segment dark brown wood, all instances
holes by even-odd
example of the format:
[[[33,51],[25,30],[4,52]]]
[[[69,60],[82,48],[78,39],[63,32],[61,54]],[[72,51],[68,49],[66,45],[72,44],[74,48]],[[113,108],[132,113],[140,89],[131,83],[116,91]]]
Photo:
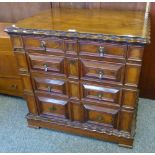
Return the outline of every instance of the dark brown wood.
[[[49,35],[46,30],[42,31],[38,30],[38,26],[46,28],[43,23],[35,23],[36,27],[33,33],[33,30],[21,29],[13,27],[6,30],[11,36],[13,45],[18,62],[19,71],[24,84],[24,94],[28,104],[29,112],[27,116],[28,123],[30,127],[43,127],[85,135],[101,139],[112,141],[124,146],[132,147],[135,133],[135,124],[137,108],[138,94],[137,86],[139,81],[144,45],[144,39],[132,43],[132,35],[129,40],[124,42],[113,40],[108,41],[108,39],[90,38],[85,35],[81,37],[72,37],[71,32],[69,35],[65,32],[62,33],[50,31]],[[67,9],[61,10],[64,14],[65,13],[63,17],[58,15],[60,10],[56,11],[57,15],[55,15],[53,21],[56,28],[60,28],[55,18],[58,17],[57,20],[66,21],[66,23],[61,26],[70,26],[66,20],[67,15],[74,20],[72,16],[76,15],[79,11],[78,18],[82,20],[86,18],[90,12],[88,10],[74,9],[69,10],[73,13],[71,17]],[[44,17],[45,14],[41,15],[18,22],[18,26],[23,28],[27,25],[32,28],[30,23],[35,21],[39,17]],[[130,26],[131,29],[125,29],[129,32],[132,31],[131,35],[142,31],[146,33],[148,27],[136,29]],[[94,12],[97,16],[109,18],[109,14],[102,14],[102,11],[93,9]],[[90,28],[83,21],[80,31]],[[91,29],[88,35],[92,35],[91,31],[97,32],[98,28],[101,28],[103,23],[101,23],[100,27],[96,26],[95,29]],[[111,16],[114,12],[121,15],[119,11],[109,11]],[[141,18],[142,13],[140,16],[136,16],[136,20],[138,19],[142,20],[145,17]],[[115,32],[121,31],[119,26],[115,30]],[[67,8],[69,4],[61,3]],[[134,14],[125,11],[124,14]],[[114,27],[118,25],[114,21]],[[91,24],[97,20],[93,19]],[[24,62],[24,63],[20,60],[20,56]],[[82,3],[79,3],[81,9]],[[81,14],[81,11],[87,14]],[[131,19],[135,21],[135,17]],[[102,29],[107,29],[106,26]],[[109,27],[108,31],[112,30]],[[118,16],[123,20],[125,19]],[[121,25],[122,21],[118,24]],[[137,10],[136,14],[139,14]]]
[[[144,50],[143,62],[141,75],[140,78],[139,89],[140,87],[140,97],[146,98],[155,99],[155,67],[155,51],[154,53],[155,45],[155,4],[153,1],[151,4],[150,16],[151,14],[151,44],[147,45]]]

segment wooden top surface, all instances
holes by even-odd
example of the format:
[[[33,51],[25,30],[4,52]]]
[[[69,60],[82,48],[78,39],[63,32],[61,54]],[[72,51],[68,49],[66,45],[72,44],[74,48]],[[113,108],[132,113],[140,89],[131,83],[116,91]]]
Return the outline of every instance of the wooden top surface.
[[[40,14],[23,20],[16,23],[18,24],[15,24],[19,27],[26,28],[39,29],[58,30],[67,31],[70,29],[74,29],[78,32],[95,33],[109,34],[120,35],[127,35],[140,36],[145,37],[145,30],[146,32],[145,26],[146,24],[144,18],[144,12],[128,11],[114,11],[110,10],[94,9],[55,9],[52,11],[48,11],[41,13]]]
[[[50,10],[41,13],[37,15],[27,18],[16,23],[16,27],[27,29],[46,30],[59,31],[68,32],[68,30],[74,30],[78,33],[99,34],[109,35],[122,36],[136,37],[145,38],[149,38],[149,26],[148,18],[145,18],[146,14],[142,11],[117,11],[101,9],[73,9],[58,8]]]

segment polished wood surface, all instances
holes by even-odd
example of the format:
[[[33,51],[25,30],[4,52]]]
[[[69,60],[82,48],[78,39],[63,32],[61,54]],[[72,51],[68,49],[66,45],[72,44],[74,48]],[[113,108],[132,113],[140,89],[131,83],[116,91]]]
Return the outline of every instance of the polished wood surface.
[[[98,33],[116,35],[128,35],[139,36],[144,38],[148,35],[146,30],[147,24],[147,19],[145,20],[144,21],[145,11],[140,11],[142,12],[136,11],[119,11],[96,9],[68,9],[60,8],[58,9],[54,9],[47,11],[41,13],[33,17],[31,17],[27,19],[22,20],[16,23],[17,28],[18,27],[36,29],[58,30],[67,31],[71,29],[71,30],[75,30],[78,32]]]
[[[10,34],[15,54],[18,59],[18,69],[24,85],[24,95],[28,105],[29,113],[27,116],[28,123],[30,127],[45,127],[89,136],[115,142],[123,146],[132,147],[135,133],[135,126],[137,109],[138,93],[137,85],[138,85],[143,56],[144,42],[120,42],[116,41],[110,42],[103,38],[101,39],[90,39],[83,35],[83,38],[67,36],[64,36],[62,32],[60,36],[51,33],[50,35],[46,34],[47,30],[43,30],[38,35],[38,31],[37,23],[34,23],[42,16],[36,16],[17,23],[23,25],[23,28],[13,27],[5,30]],[[107,19],[107,23],[111,24],[108,19],[110,13],[115,11],[110,10],[102,12],[109,12],[107,16],[98,10],[92,9],[94,14]],[[90,12],[86,9],[86,14],[79,16],[82,27],[86,29],[88,22],[83,20]],[[29,30],[23,29],[24,24],[28,21],[33,20],[35,30],[31,29]],[[96,25],[96,28],[92,29],[93,33],[98,33],[99,23],[95,23],[95,18],[90,25]],[[113,23],[119,30],[123,20],[123,19]],[[142,21],[141,16],[134,16],[132,20],[134,21]],[[47,28],[48,24],[44,21],[41,27],[45,29]],[[76,13],[71,15],[77,15],[77,9],[68,10]],[[109,27],[107,30],[113,32],[117,29],[110,29],[114,27]],[[131,27],[129,32],[133,31],[135,27]],[[148,27],[144,28],[148,33],[149,31]],[[85,9],[79,9],[82,13]],[[19,59],[21,58],[24,62],[24,63]],[[65,17],[70,16],[65,14]],[[145,13],[140,12],[141,15]],[[135,28],[135,35],[137,32]],[[128,12],[126,10],[124,14]],[[57,27],[59,31],[59,25]]]
[[[23,94],[23,88],[21,80],[19,75],[18,70],[17,64],[15,56],[13,52],[13,50],[10,37],[7,33],[4,32],[4,28],[12,23],[0,23],[0,93],[1,93],[18,96],[22,96]]]
[[[155,46],[155,4],[153,1],[151,4],[150,16],[151,14],[151,43],[145,47],[144,51],[143,61],[142,70],[140,78],[140,82],[139,86],[140,90],[140,97],[146,98],[155,99],[155,67],[155,50],[154,52]]]

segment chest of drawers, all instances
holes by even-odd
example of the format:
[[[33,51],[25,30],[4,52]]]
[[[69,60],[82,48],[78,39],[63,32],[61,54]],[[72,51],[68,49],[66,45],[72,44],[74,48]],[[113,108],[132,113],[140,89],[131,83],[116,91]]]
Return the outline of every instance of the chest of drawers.
[[[18,63],[19,70],[24,87],[24,94],[29,110],[29,114],[27,115],[28,125],[31,127],[42,127],[64,131],[106,140],[115,142],[122,146],[132,147],[135,133],[135,127],[138,95],[138,91],[137,87],[140,74],[144,45],[149,42],[149,21],[143,23],[145,26],[145,36],[130,36],[108,35],[100,34],[63,31],[49,30],[40,30],[37,25],[37,17],[30,18],[17,23],[17,27],[15,26],[7,28],[6,31],[10,34]],[[29,21],[36,23],[32,25],[37,29],[29,29],[25,28],[26,23],[28,26]],[[100,12],[100,17],[107,18],[101,12]],[[71,15],[76,11],[71,9]],[[50,17],[47,13],[45,17]],[[133,28],[131,32],[137,30]],[[48,21],[44,21],[41,25],[45,23]],[[102,30],[105,30],[104,25]],[[44,13],[42,19],[44,19]],[[143,21],[143,17],[142,20],[139,24]]]

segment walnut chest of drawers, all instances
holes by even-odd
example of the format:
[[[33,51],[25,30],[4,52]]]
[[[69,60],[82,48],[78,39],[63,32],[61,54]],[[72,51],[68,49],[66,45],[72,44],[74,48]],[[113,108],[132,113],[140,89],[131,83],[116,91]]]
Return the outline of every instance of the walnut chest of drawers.
[[[95,14],[91,14],[92,19],[88,19],[90,12],[89,10],[71,9],[64,9],[57,11],[52,18],[48,12],[17,22],[16,26],[8,27],[5,31],[10,34],[18,63],[19,72],[24,86],[24,94],[29,110],[27,117],[29,127],[43,127],[92,137],[109,141],[115,142],[122,146],[132,147],[135,133],[135,126],[137,109],[138,93],[137,87],[140,74],[144,45],[149,42],[149,16],[148,12],[144,13],[134,12],[124,12],[124,13],[112,11],[102,11],[90,10]],[[113,23],[105,20],[111,17],[111,13],[119,18]],[[144,14],[147,18],[144,20]],[[88,24],[81,23],[85,21]],[[42,21],[39,19],[45,19]]]

